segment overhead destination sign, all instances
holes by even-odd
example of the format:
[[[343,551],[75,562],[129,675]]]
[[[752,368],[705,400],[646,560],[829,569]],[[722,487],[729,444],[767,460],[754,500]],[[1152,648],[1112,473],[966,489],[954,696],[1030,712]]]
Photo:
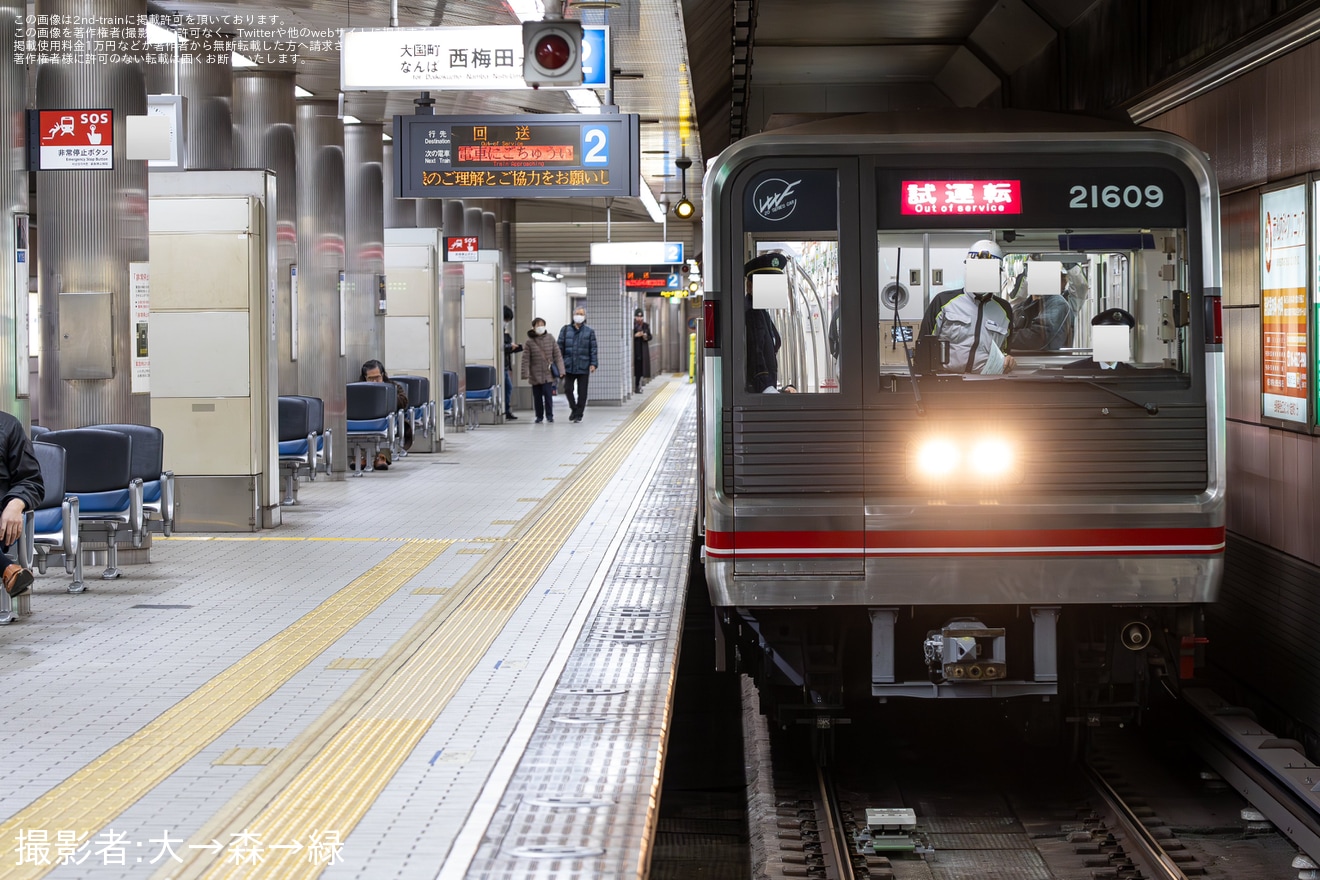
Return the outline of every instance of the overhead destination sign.
[[[341,33],[341,91],[372,91],[393,90],[416,91],[527,89],[523,67],[523,37],[521,24],[463,27],[344,29]],[[608,83],[608,28],[584,26],[583,55],[584,87],[606,87]]]
[[[1090,228],[1109,227],[1178,227],[1186,224],[1188,212],[1187,192],[1195,192],[1194,182],[1185,182],[1176,169],[1157,165],[1122,165],[1103,157],[1089,157],[1076,168],[1036,168],[1016,166],[997,170],[989,164],[971,169],[884,170],[877,174],[879,223],[884,228],[958,227],[970,218],[1011,220],[1014,224],[1032,227]]]
[[[567,197],[636,197],[640,180],[639,117],[635,114],[604,115],[550,114],[542,115],[448,117],[420,115],[394,117],[395,187],[398,198]]]

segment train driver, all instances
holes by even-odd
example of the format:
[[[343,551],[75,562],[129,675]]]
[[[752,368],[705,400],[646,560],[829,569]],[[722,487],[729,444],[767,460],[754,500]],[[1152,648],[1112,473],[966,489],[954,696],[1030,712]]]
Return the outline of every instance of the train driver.
[[[918,345],[928,349],[940,339],[948,344],[948,357],[943,367],[949,371],[986,374],[1002,374],[1012,371],[1015,361],[1007,352],[1012,323],[1012,307],[998,295],[1003,256],[1001,247],[994,240],[982,239],[970,246],[965,263],[967,270],[963,288],[946,291],[936,296],[927,307],[920,327]],[[927,356],[919,355],[919,363],[931,363]]]
[[[753,308],[752,285],[752,276],[759,273],[784,273],[787,265],[787,257],[780,253],[767,253],[752,259],[744,264],[745,288],[746,377],[748,391],[759,393],[775,388],[778,383],[778,353],[782,343],[781,337],[768,310]]]

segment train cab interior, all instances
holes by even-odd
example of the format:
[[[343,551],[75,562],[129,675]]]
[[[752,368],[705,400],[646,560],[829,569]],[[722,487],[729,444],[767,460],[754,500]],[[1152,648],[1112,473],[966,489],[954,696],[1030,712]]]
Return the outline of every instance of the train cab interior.
[[[1015,381],[1083,376],[1186,388],[1191,385],[1189,266],[1185,233],[1178,229],[1039,230],[971,229],[957,232],[881,232],[876,236],[875,369],[881,392],[904,392],[911,374],[952,376],[963,371],[948,363],[947,349],[921,358],[923,317],[941,295],[962,290],[999,297],[1012,313],[1013,325],[1005,351],[1013,357],[1013,369],[999,375],[963,377]],[[840,359],[850,337],[840,284],[839,242],[835,239],[749,240],[748,258],[776,252],[788,257],[785,273],[750,275],[750,307],[765,310],[780,339],[776,390],[827,394],[840,392]],[[968,246],[979,239],[1000,242],[1003,259],[969,260]]]

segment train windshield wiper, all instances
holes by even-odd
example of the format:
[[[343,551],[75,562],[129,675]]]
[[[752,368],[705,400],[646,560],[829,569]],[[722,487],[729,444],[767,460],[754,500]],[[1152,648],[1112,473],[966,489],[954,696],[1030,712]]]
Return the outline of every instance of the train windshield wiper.
[[[1134,406],[1141,408],[1151,416],[1159,414],[1159,408],[1156,404],[1148,402],[1144,403],[1126,396],[1117,390],[1085,376],[1062,374],[1048,375],[1028,374],[1013,377],[1013,381],[1027,381],[1057,383],[1078,383],[1087,385],[1107,393]]]

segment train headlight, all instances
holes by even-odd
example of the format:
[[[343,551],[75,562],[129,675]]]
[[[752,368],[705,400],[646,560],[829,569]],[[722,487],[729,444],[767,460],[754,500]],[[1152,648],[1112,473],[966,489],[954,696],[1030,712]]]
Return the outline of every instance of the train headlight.
[[[1015,462],[1014,449],[1005,441],[998,438],[985,438],[975,442],[969,458],[969,465],[976,476],[984,480],[1002,480],[1008,478],[1013,471]]]
[[[936,480],[951,477],[959,468],[961,456],[958,446],[950,440],[939,438],[933,438],[920,443],[915,450],[914,467],[916,474],[927,479]]]

